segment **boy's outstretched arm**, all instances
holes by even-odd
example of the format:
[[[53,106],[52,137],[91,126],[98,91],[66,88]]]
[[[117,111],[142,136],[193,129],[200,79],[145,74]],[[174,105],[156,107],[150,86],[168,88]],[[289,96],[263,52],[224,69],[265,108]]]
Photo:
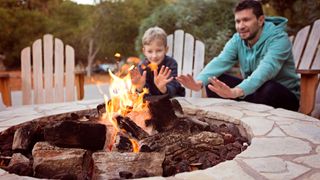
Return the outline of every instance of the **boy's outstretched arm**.
[[[192,76],[193,75],[188,74],[186,75],[180,75],[176,77],[177,81],[183,85],[185,87],[194,91],[198,91],[201,90],[202,86],[202,82],[200,81],[195,81]]]

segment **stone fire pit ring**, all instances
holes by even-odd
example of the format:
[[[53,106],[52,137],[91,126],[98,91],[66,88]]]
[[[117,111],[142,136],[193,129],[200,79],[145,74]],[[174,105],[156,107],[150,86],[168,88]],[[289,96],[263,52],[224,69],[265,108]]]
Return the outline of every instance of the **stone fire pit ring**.
[[[230,161],[226,161],[208,169],[178,174],[173,177],[166,178],[162,177],[152,177],[147,179],[163,179],[178,180],[185,179],[189,180],[200,179],[259,179],[320,179],[320,120],[307,116],[303,114],[282,109],[277,109],[264,105],[229,100],[206,98],[177,98],[184,109],[196,109],[203,110],[206,116],[232,123],[243,127],[246,131],[252,144],[248,148],[234,159]],[[100,100],[80,101],[76,102],[26,106],[14,108],[8,108],[0,112],[0,132],[12,126],[43,117],[58,114],[93,109],[104,100]],[[0,169],[0,179],[37,179],[30,177],[20,177]]]

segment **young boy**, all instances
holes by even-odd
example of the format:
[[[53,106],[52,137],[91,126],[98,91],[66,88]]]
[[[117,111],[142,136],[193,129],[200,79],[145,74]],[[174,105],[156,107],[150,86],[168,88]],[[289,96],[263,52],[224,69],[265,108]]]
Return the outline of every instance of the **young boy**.
[[[174,77],[178,76],[177,75],[177,62],[173,58],[166,56],[168,48],[167,43],[167,36],[164,30],[158,27],[152,27],[147,30],[144,34],[142,39],[143,51],[145,58],[138,66],[138,71],[136,68],[130,72],[133,85],[135,85],[138,91],[141,92],[143,88],[147,88],[149,91],[149,95],[160,95],[167,94],[171,97],[178,96],[185,96],[185,89],[181,85]]]

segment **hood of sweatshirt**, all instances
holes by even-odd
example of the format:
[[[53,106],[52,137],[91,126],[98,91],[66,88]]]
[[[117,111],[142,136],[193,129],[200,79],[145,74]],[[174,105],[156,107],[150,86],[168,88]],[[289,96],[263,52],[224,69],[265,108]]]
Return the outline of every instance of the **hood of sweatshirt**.
[[[266,17],[265,20],[263,28],[263,32],[259,38],[259,40],[254,44],[253,49],[255,45],[257,47],[258,47],[265,42],[266,39],[268,39],[268,37],[278,35],[283,33],[286,32],[286,26],[288,21],[286,18],[282,17]]]

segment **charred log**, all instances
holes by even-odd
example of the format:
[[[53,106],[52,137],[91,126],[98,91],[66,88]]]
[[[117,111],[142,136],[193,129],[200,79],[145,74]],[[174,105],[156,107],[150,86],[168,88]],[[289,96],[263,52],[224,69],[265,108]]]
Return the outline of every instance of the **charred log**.
[[[97,105],[97,111],[99,116],[101,117],[106,111],[105,107],[105,103],[104,103]]]
[[[120,178],[129,179],[131,179],[133,176],[134,175],[130,172],[126,171],[120,171],[119,174]]]
[[[169,100],[171,101],[172,107],[175,113],[178,117],[183,115],[184,114],[183,109],[181,105],[178,100],[174,99]]]
[[[167,130],[172,128],[174,126],[176,119],[177,121],[177,117],[175,114],[172,103],[167,95],[161,95],[159,96],[150,96],[146,97],[146,100],[149,101],[149,105],[148,105],[150,113],[151,113],[151,118],[148,122],[148,123],[153,125],[155,129],[159,132],[163,132]]]
[[[106,126],[102,124],[76,121],[63,121],[55,124],[56,125],[46,127],[44,131],[44,139],[54,145],[59,147],[70,148],[79,148],[91,150],[99,150],[103,149],[105,143],[106,137],[106,130],[107,132]]]
[[[17,150],[25,152],[31,152],[32,148],[35,143],[44,139],[43,136],[43,132],[41,128],[38,123],[34,122],[30,122],[17,129],[14,135],[12,147],[12,150]]]
[[[133,121],[129,118],[127,117],[117,116],[116,118],[118,125],[120,129],[124,129],[127,133],[129,133],[131,137],[136,138],[138,140],[144,139],[145,138],[149,136],[147,132],[146,132]]]
[[[189,121],[194,124],[202,130],[208,130],[210,127],[208,123],[206,122],[201,121],[194,117],[185,117],[184,120]]]
[[[162,163],[164,159],[164,153],[158,153],[154,152],[150,153],[134,153],[104,152],[94,152],[92,156],[94,166],[93,171],[93,179],[115,179],[120,178],[120,174],[122,176],[127,175],[129,178],[131,173],[134,178],[142,177],[151,176],[161,176],[163,171],[162,168]]]
[[[140,149],[149,149],[150,151],[163,152],[165,153],[166,157],[163,164],[164,172],[163,176],[170,176],[178,173],[211,167],[223,161],[232,159],[244,149],[243,142],[239,140],[242,137],[237,129],[237,127],[223,124],[219,126],[213,126],[215,131],[219,133],[211,132],[210,133],[211,127],[206,123],[196,119],[189,120],[188,117],[180,119],[174,127],[168,131],[156,134],[140,141]]]
[[[196,163],[201,163],[201,165],[205,164],[206,162],[199,161],[202,156],[208,157],[205,159],[210,159],[210,163],[207,163],[211,165],[222,161],[219,150],[224,143],[221,135],[216,133],[208,132],[204,131],[199,133],[194,134],[186,133],[174,133],[174,132],[158,134],[140,141],[140,143],[148,146],[153,151],[160,152],[164,152],[166,156],[163,164],[164,170],[164,176],[170,176],[180,172],[191,171],[193,167],[189,164]]]
[[[14,134],[17,128],[21,127],[21,125],[19,126],[14,126],[6,130],[7,131],[0,132],[0,159],[1,161],[5,161],[6,160],[1,160],[2,159],[1,156],[11,156],[13,153],[12,147]]]
[[[10,156],[14,153],[14,149],[19,152],[23,152],[25,154],[31,154],[31,150],[33,146],[36,142],[44,140],[43,134],[43,130],[45,126],[50,126],[58,122],[70,119],[77,120],[81,120],[81,117],[87,117],[91,121],[98,121],[97,112],[90,110],[85,110],[72,113],[67,113],[39,118],[38,120],[24,123],[11,127],[4,131],[0,132],[0,156]],[[15,133],[17,137],[16,138],[16,142],[14,142]],[[19,132],[16,134],[16,131],[20,128]],[[26,135],[22,134],[26,133],[28,138],[25,138]],[[24,150],[27,146],[27,152]],[[15,144],[14,146],[13,148],[13,144]]]
[[[5,169],[6,170],[10,173],[13,173],[24,176],[31,176],[33,175],[33,171],[32,164],[31,164],[29,159],[23,155],[19,153],[16,153],[15,155],[14,153],[9,164]]]
[[[12,158],[11,156],[0,156],[0,168],[6,168],[9,164]]]
[[[37,142],[32,150],[32,154],[34,159],[33,166],[34,176],[39,178],[62,179],[88,179],[89,175],[91,171],[89,168],[91,168],[91,152],[82,149],[70,148],[61,148],[50,144],[46,142]]]
[[[128,137],[121,133],[117,133],[117,135],[115,141],[113,145],[112,151],[123,152],[133,152],[133,147],[131,142],[129,138],[130,137]]]

